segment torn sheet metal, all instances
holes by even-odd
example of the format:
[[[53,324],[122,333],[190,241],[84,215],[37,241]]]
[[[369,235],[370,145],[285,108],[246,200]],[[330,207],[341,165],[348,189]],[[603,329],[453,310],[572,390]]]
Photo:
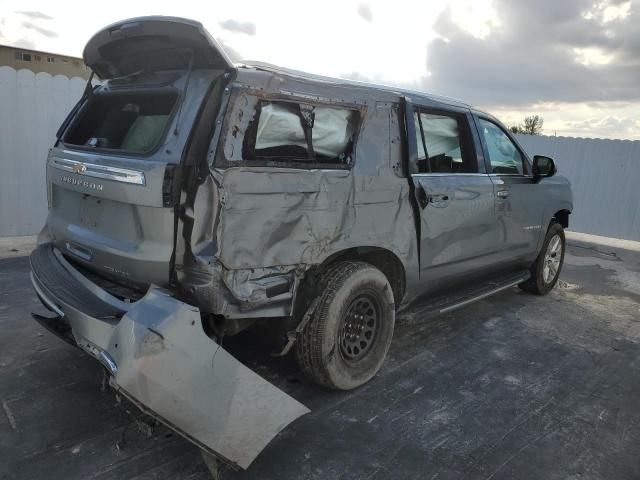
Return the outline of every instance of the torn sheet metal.
[[[231,464],[246,469],[277,433],[309,410],[301,404],[263,379],[238,361],[204,333],[198,308],[176,300],[158,288],[151,288],[145,297],[134,305],[121,320],[109,344],[108,353],[113,357],[115,372],[112,385],[144,410],[181,434],[201,448]]]
[[[294,283],[294,271],[297,266],[278,266],[269,268],[236,270],[226,270],[223,277],[225,284],[237,299],[243,302],[254,304],[261,303],[272,297],[280,297],[286,294],[292,298],[291,288]]]

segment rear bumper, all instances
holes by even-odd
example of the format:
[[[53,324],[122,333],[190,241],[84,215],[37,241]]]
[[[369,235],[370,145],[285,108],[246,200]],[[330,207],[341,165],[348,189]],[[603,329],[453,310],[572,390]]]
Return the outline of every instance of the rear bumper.
[[[137,302],[129,304],[120,301],[83,277],[49,244],[43,244],[31,254],[31,278],[35,291],[45,307],[55,313],[53,319],[34,315],[46,328],[66,340],[74,343],[102,363],[111,375],[111,385],[147,413],[153,416],[209,453],[234,466],[246,468],[277,433],[294,420],[308,411],[305,407],[248,369],[204,333],[198,308],[175,299],[167,291],[153,287]]]

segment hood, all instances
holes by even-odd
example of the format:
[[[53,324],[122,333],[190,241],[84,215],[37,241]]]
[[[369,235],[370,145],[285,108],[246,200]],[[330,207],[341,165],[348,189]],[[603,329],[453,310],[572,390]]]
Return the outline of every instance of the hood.
[[[160,70],[183,69],[187,67],[193,54],[193,68],[225,69],[233,67],[233,63],[216,40],[205,30],[201,23],[192,20],[175,17],[150,16],[130,19],[115,23],[102,29],[91,38],[85,47],[83,54],[84,63],[103,79],[109,79],[126,76],[141,71],[147,72]]]

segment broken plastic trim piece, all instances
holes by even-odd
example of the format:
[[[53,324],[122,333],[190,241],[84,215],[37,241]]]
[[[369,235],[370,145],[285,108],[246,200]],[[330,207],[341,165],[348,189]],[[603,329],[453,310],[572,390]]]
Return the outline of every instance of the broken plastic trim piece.
[[[210,454],[235,467],[247,468],[272,439],[289,424],[310,410],[262,378],[233,357],[205,333],[199,309],[172,297],[168,291],[152,286],[143,298],[131,304],[120,320],[94,318],[50,293],[48,287],[42,286],[34,270],[32,280],[40,298],[47,307],[55,306],[60,314],[52,318],[34,315],[35,319],[54,334],[79,347],[102,363],[112,375],[111,384],[148,414],[153,416]]]
[[[250,370],[207,336],[203,329],[198,309],[173,298],[160,289],[151,288],[145,297],[139,301],[122,317],[109,342],[108,352],[117,368],[111,384],[144,411],[153,416],[207,452],[234,466],[247,468],[278,432],[310,410]]]

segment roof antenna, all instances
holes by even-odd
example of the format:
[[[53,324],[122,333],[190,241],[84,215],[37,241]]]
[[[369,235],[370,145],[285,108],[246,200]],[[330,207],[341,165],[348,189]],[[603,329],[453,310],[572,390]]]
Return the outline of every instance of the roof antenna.
[[[179,132],[179,128],[182,109],[186,95],[190,80],[193,68],[194,58],[194,51],[190,50],[191,55],[190,55],[187,74],[184,86],[183,88],[182,97],[178,112],[176,116],[176,120],[174,132],[173,132],[176,137]]]

